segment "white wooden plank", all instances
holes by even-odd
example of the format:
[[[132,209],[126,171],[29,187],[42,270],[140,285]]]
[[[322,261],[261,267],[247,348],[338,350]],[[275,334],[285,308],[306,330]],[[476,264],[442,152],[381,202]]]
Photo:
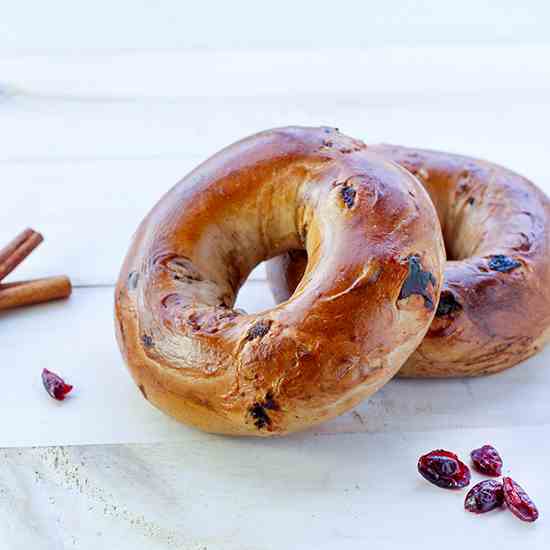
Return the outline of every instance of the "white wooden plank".
[[[0,227],[0,243],[8,243],[23,227],[32,226],[44,234],[45,242],[10,276],[10,280],[19,280],[63,273],[69,274],[75,286],[111,285],[115,283],[132,235],[140,222],[161,196],[195,165],[196,160],[125,161],[0,164],[0,173],[4,182],[2,190],[4,209],[2,223]],[[252,279],[265,278],[263,266],[256,269],[251,275]]]
[[[141,432],[157,440],[185,437],[189,430],[166,418],[146,403],[134,386],[125,370],[114,339],[113,304],[114,288],[77,289],[70,300],[61,302],[6,312],[0,317],[3,339],[3,363],[9,370],[10,388],[3,401],[3,410],[7,415],[16,414],[19,421],[5,426],[0,435],[0,446],[77,443],[114,443],[122,441],[141,441]],[[43,368],[58,372],[76,386],[71,398],[62,403],[55,402],[46,394],[42,386],[40,375]],[[238,306],[250,312],[268,308],[274,303],[265,283],[251,283],[239,293]]]
[[[230,3],[207,0],[191,5],[173,0],[154,3],[120,0],[115,3],[101,0],[89,5],[78,6],[69,0],[55,0],[46,5],[26,0],[20,0],[5,6],[0,21],[0,51],[35,51],[96,52],[134,48],[172,49],[177,48],[281,48],[296,47],[317,48],[335,44],[341,47],[374,46],[393,44],[454,44],[467,42],[488,43],[548,42],[547,26],[548,4],[542,0],[519,3],[512,0],[489,1],[463,0],[458,4],[451,0],[402,2],[398,0],[352,2],[342,7],[326,0],[303,0],[299,2],[280,0],[276,3],[251,3],[244,0],[235,0]]]
[[[493,548],[498,538],[498,549],[540,550],[547,547],[550,534],[546,513],[550,506],[550,480],[545,474],[550,447],[549,426],[534,427],[369,434],[340,434],[329,438],[305,434],[272,441],[255,441],[195,434],[194,439],[172,444],[7,449],[1,452],[0,545],[11,550],[74,548],[78,550],[109,548],[120,550],[210,549],[241,550],[320,549],[324,550],[370,548],[380,550],[442,548]],[[444,445],[466,459],[471,449],[489,441],[495,445],[505,458],[505,474],[510,474],[525,487],[540,509],[541,519],[531,526],[521,522],[505,509],[480,516],[463,511],[464,491],[446,491],[429,484],[416,473],[417,456]],[[473,484],[483,479],[473,472]]]
[[[336,125],[343,131],[371,142],[383,141],[469,152],[480,155],[508,156],[508,149],[520,146],[525,150],[532,149],[543,157],[546,151],[545,128],[550,122],[550,103],[548,91],[537,90],[518,92],[502,91],[498,93],[442,94],[427,89],[422,93],[404,94],[397,91],[387,94],[368,94],[346,93],[329,95],[323,92],[290,97],[285,95],[249,98],[198,98],[175,102],[163,101],[132,101],[112,102],[60,101],[23,98],[9,98],[0,105],[0,161],[18,162],[43,160],[188,159],[191,165],[211,155],[221,148],[252,133],[269,128],[288,125]]]
[[[3,342],[2,362],[5,373],[5,385],[11,389],[3,394],[2,409],[6,418],[14,418],[18,421],[4,423],[0,436],[0,446],[51,445],[105,443],[193,441],[201,437],[198,433],[169,419],[146,402],[127,374],[114,339],[112,288],[78,289],[70,301],[4,313],[0,319]],[[519,367],[496,376],[472,380],[393,381],[352,412],[315,428],[312,433],[327,434],[349,432],[390,433],[479,428],[517,428],[523,426],[542,426],[550,424],[550,404],[547,398],[547,388],[550,383],[550,348]],[[40,377],[42,367],[62,374],[75,388],[69,399],[60,404],[50,399],[42,387]],[[243,289],[236,304],[251,312],[269,308],[273,302],[264,282],[250,282]]]
[[[548,2],[414,2],[358,3],[348,8],[315,2],[263,4],[202,2],[191,9],[184,3],[95,2],[88,7],[64,0],[46,4],[11,3],[0,19],[0,188],[3,206],[0,243],[26,224],[45,231],[47,242],[16,273],[17,278],[69,272],[77,284],[113,284],[131,232],[159,196],[198,162],[237,138],[265,128],[287,124],[335,125],[370,142],[384,141],[452,150],[493,159],[526,174],[550,192],[546,128],[550,124]],[[401,548],[452,548],[491,547],[498,532],[501,548],[542,549],[550,538],[544,514],[550,503],[550,483],[544,473],[550,448],[550,405],[547,398],[550,350],[501,375],[477,380],[393,381],[356,410],[304,434],[271,441],[222,438],[196,432],[168,419],[143,401],[124,368],[113,338],[112,287],[78,289],[71,301],[2,314],[5,421],[0,446],[87,444],[81,447],[7,448],[0,451],[0,547],[14,549],[102,548],[264,549]],[[414,472],[418,454],[443,446],[466,456],[472,448],[486,442],[496,444],[505,458],[505,470],[524,484],[542,510],[542,521],[526,527],[505,511],[479,518],[461,511],[464,492],[450,494],[428,485]],[[38,377],[43,366],[58,371],[77,387],[63,405],[48,399]],[[252,312],[271,306],[272,300],[264,282],[248,282],[237,303]],[[325,50],[319,49],[389,45],[416,44],[416,48]],[[471,44],[514,43],[514,47],[480,48]],[[521,42],[546,42],[546,46],[524,46]],[[219,51],[165,51],[199,48]],[[121,442],[134,445],[88,445]],[[468,42],[469,48],[448,47]]]
[[[550,124],[550,102],[547,96],[535,92],[518,94],[510,111],[512,96],[498,95],[395,96],[395,101],[384,97],[334,96],[330,101],[320,96],[301,97],[290,103],[283,97],[226,100],[195,100],[191,103],[136,102],[104,103],[35,101],[19,100],[0,106],[4,132],[0,136],[0,186],[4,208],[0,234],[0,242],[7,242],[21,226],[32,225],[43,231],[48,241],[12,276],[19,278],[69,272],[77,285],[114,284],[131,235],[140,221],[162,194],[203,159],[234,140],[265,128],[286,124],[317,125],[321,123],[336,125],[346,132],[372,142],[385,141],[453,151],[491,159],[524,174],[550,193],[550,174],[547,161],[546,129]],[[253,276],[263,278],[261,269]]]
[[[215,97],[219,98],[281,94],[333,93],[417,93],[429,90],[435,93],[460,93],[491,91],[496,95],[503,90],[546,90],[550,88],[549,45],[519,45],[492,47],[438,47],[353,49],[283,50],[257,50],[238,52],[231,50],[210,51],[121,52],[85,57],[71,55],[45,56],[37,55],[0,57],[0,81],[6,93],[64,98],[101,99],[172,98]]]
[[[180,170],[187,171],[190,167],[188,162],[137,162],[34,163],[0,167],[5,188],[3,202],[6,209],[0,232],[0,242],[8,242],[21,227],[32,226],[44,234],[45,242],[11,275],[11,279],[24,279],[59,273],[67,273],[76,285],[89,285],[114,284],[132,235],[141,220],[152,206],[181,176]]]

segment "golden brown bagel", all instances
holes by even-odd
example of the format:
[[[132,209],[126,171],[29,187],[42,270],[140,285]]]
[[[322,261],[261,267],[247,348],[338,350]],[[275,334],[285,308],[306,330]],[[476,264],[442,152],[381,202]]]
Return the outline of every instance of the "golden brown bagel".
[[[407,377],[436,377],[473,376],[497,372],[512,366],[533,354],[550,339],[550,202],[544,194],[526,179],[504,168],[484,161],[456,155],[389,145],[368,146],[368,150],[404,167],[420,179],[435,205],[443,230],[448,258],[441,297],[435,318],[422,344],[398,374]],[[302,250],[291,252],[268,262],[268,278],[277,301],[285,300],[293,292],[304,272],[307,256]]]
[[[121,272],[116,292],[117,339],[132,375],[147,400],[179,420],[211,432],[264,436],[298,431],[347,411],[388,381],[420,343],[432,320],[439,295],[444,263],[444,246],[437,215],[425,190],[409,172],[366,150],[364,144],[326,128],[283,128],[257,134],[226,148],[195,169],[160,201],[139,227]],[[307,249],[310,259],[307,273],[290,301],[253,316],[232,309],[238,290],[252,269],[262,261],[296,247]]]

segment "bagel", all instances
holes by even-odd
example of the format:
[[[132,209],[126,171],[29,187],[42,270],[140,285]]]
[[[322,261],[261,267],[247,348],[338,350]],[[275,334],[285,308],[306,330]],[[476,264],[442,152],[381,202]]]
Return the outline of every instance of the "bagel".
[[[238,435],[271,436],[303,429],[347,411],[389,381],[422,340],[435,314],[445,262],[443,238],[435,210],[421,183],[407,171],[333,129],[289,127],[259,133],[226,148],[199,166],[164,196],[143,221],[135,235],[117,283],[115,305],[117,340],[131,374],[145,397],[163,411],[181,421],[210,432]],[[308,269],[294,295],[285,303],[256,315],[233,309],[237,292],[253,268],[264,260],[301,247],[308,251]]]
[[[495,164],[465,156],[389,145],[372,145],[368,150],[400,165],[419,178],[432,199],[438,213],[444,236],[448,261],[445,268],[443,289],[435,318],[422,344],[401,369],[399,377],[445,377],[474,376],[498,372],[519,363],[539,350],[550,339],[550,201],[540,190],[523,177]],[[292,251],[267,263],[268,279],[277,302],[286,300],[298,285],[307,264],[307,255],[302,251]]]

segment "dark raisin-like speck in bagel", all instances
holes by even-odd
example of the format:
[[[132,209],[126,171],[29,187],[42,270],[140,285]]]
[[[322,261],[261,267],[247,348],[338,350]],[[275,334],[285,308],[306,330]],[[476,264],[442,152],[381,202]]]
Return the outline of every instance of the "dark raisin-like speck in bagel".
[[[351,208],[354,204],[355,199],[356,195],[356,191],[352,187],[346,186],[344,186],[341,191],[341,194],[344,202],[347,207],[347,208]]]
[[[414,294],[421,295],[424,299],[425,306],[431,310],[433,307],[433,300],[427,290],[429,284],[436,286],[436,280],[432,273],[424,271],[419,257],[415,255],[408,257],[408,275],[400,291],[399,300],[404,299]]]
[[[444,290],[441,295],[436,312],[436,317],[443,317],[459,311],[463,308],[452,292],[448,290]]]
[[[507,272],[521,266],[520,262],[519,262],[508,256],[498,254],[491,257],[489,261],[489,269],[500,272]]]

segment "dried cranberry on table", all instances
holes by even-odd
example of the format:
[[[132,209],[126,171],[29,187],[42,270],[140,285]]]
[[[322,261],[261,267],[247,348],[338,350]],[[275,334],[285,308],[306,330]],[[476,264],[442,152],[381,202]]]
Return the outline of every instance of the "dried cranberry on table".
[[[470,481],[470,471],[467,465],[458,459],[457,455],[445,450],[435,450],[420,457],[418,464],[418,471],[428,481],[440,487],[450,489],[459,489],[468,485]]]
[[[503,462],[497,450],[492,445],[485,445],[480,448],[476,449],[471,452],[471,459],[476,470],[483,474],[494,477],[500,476],[501,474]]]
[[[481,514],[502,506],[504,502],[503,484],[499,481],[493,480],[485,480],[478,483],[467,493],[464,504],[465,510],[475,513]]]
[[[503,477],[503,489],[505,502],[512,513],[517,517],[523,521],[530,522],[536,521],[539,515],[537,508],[533,502],[521,486],[509,477]]]
[[[44,387],[50,396],[55,399],[60,401],[64,400],[66,396],[73,388],[73,386],[65,383],[65,382],[61,377],[54,373],[46,369],[43,369],[42,374],[42,380]]]

